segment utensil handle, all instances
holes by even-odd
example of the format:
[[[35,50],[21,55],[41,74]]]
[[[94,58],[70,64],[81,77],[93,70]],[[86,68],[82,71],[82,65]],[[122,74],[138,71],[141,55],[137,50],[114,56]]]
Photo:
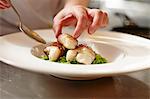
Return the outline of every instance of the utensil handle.
[[[21,21],[22,23],[21,18],[21,17],[19,13],[15,7],[14,6],[11,0],[7,0],[7,2],[9,2],[12,8],[17,15],[20,22]]]

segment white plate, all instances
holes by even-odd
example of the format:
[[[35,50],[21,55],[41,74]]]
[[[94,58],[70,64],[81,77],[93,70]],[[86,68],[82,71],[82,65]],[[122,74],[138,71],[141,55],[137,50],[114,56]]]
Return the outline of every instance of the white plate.
[[[90,46],[93,47],[95,51],[108,59],[109,63],[105,64],[89,65],[79,65],[67,64],[63,64],[42,60],[36,57],[31,54],[31,48],[40,43],[38,43],[24,35],[24,33],[16,33],[0,37],[0,61],[2,61],[8,64],[21,68],[37,72],[49,74],[59,77],[68,79],[81,80],[85,80],[98,78],[106,76],[112,76],[118,74],[122,74],[135,71],[142,70],[150,68],[150,40],[135,36],[121,33],[111,32],[102,32],[98,31],[92,36],[81,36],[83,37],[78,39],[80,40],[78,41],[86,43]],[[43,38],[49,42],[50,41],[54,41],[55,39],[52,30],[37,30],[37,31]],[[69,30],[65,30],[66,33],[71,33],[71,30],[67,29]]]

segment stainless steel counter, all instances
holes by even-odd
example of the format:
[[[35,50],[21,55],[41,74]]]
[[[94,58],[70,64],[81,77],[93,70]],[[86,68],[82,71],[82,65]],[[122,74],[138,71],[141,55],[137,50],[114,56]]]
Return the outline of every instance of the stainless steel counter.
[[[0,63],[0,99],[72,99],[83,98],[90,99],[94,98],[103,99],[150,99],[150,69],[138,72],[132,73],[126,75],[110,77],[95,79],[97,80],[81,81],[76,81],[66,80],[54,77],[50,75],[45,75],[19,69],[1,62]]]

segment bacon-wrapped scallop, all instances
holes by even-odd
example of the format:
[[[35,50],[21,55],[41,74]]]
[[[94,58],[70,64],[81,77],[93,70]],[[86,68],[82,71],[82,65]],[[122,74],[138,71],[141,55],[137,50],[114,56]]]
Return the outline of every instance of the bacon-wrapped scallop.
[[[49,46],[44,49],[44,52],[48,55],[49,59],[49,60],[53,61],[57,61],[55,60],[59,59],[60,56],[63,55],[65,49],[61,44],[57,42],[54,42],[49,45]]]
[[[58,37],[58,42],[60,42],[65,48],[70,49],[75,49],[78,44],[78,41],[70,35],[68,34],[60,34]]]

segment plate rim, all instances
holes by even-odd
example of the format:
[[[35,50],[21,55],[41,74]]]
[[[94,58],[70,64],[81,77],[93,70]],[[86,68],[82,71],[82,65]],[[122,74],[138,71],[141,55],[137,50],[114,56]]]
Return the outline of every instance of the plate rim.
[[[108,73],[106,72],[106,73],[103,73],[101,74],[100,72],[99,74],[96,73],[96,74],[93,73],[93,74],[90,74],[90,75],[116,75],[116,74],[124,74],[124,73],[130,73],[130,72],[140,71],[141,70],[141,68],[138,68],[134,70],[123,71],[115,73],[113,72],[113,73]],[[22,68],[23,67],[17,66],[17,65],[20,65],[18,64],[16,65],[16,64],[13,63],[14,63],[6,59],[4,59],[4,58],[0,57],[0,61],[4,62],[4,63],[14,66],[14,67],[21,68],[21,69],[26,69],[26,70],[35,71],[36,72],[35,70],[27,69],[27,68]],[[14,35],[22,32],[16,32],[12,34],[4,35],[4,36],[0,36],[0,40],[1,40],[1,38],[2,38],[9,35],[10,36],[10,35]],[[149,40],[150,39],[142,38],[143,37],[135,36],[135,35],[130,35],[130,34],[123,34],[123,33],[121,33],[121,36],[122,34],[124,35],[130,35],[130,36],[138,37],[138,38],[146,39],[146,40]],[[142,70],[146,70],[146,69],[149,69],[150,67],[148,66],[146,68],[145,66],[140,66],[143,67]],[[45,31],[46,30],[47,31],[48,30],[49,31],[50,29],[43,29],[42,30],[40,29],[40,31],[43,31],[44,30]],[[75,75],[80,75],[80,73],[78,74],[78,73],[75,73]],[[39,30],[36,30],[36,31],[39,31]],[[148,64],[145,64],[145,65],[148,65]],[[37,71],[37,72],[40,72],[40,71]],[[82,76],[84,76],[83,74]],[[120,32],[117,32],[120,33]],[[116,33],[116,32],[115,32]],[[43,60],[44,61],[44,60]],[[144,68],[145,67],[145,68]],[[43,72],[42,72],[43,73]],[[88,75],[89,75],[89,74]]]

